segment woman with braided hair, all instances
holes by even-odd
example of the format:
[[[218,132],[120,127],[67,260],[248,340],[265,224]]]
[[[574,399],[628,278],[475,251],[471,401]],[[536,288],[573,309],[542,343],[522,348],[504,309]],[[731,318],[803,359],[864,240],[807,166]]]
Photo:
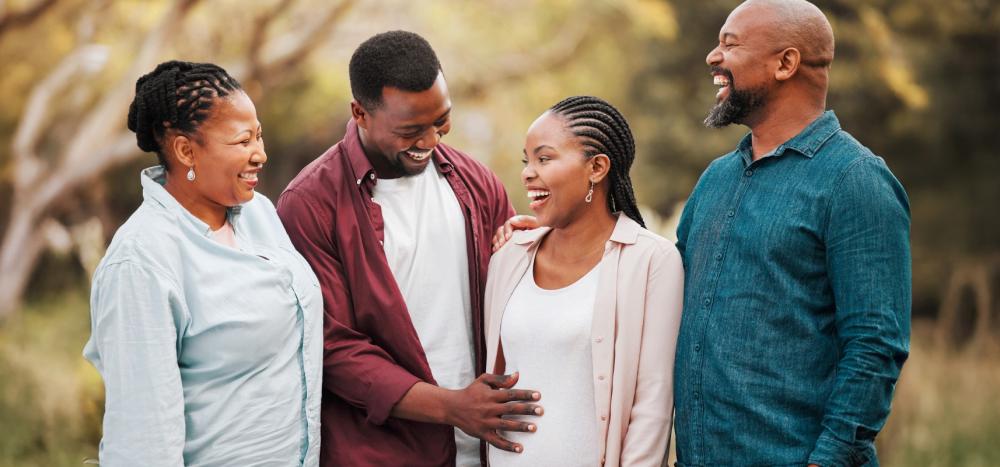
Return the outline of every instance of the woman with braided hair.
[[[536,421],[537,431],[530,434],[511,432],[502,435],[520,444],[520,454],[490,449],[490,466],[549,465],[661,466],[667,453],[672,415],[672,370],[683,296],[683,271],[680,257],[673,243],[646,230],[634,197],[629,171],[635,155],[634,141],[627,122],[615,108],[597,97],[579,96],[563,100],[541,115],[529,128],[524,149],[522,180],[541,228],[516,232],[491,260],[486,293],[487,368],[498,374],[519,372],[519,383],[545,394],[545,415]],[[513,422],[530,423],[519,416],[511,416]]]
[[[135,132],[139,149],[157,154],[159,165],[141,171],[143,202],[115,235],[94,276],[91,299],[92,333],[83,354],[102,374],[106,393],[100,459],[101,466],[211,466],[232,465],[317,466],[321,363],[322,300],[315,275],[292,246],[269,199],[253,191],[267,158],[255,107],[238,82],[217,65],[169,61],[139,79],[128,117],[128,128]]]

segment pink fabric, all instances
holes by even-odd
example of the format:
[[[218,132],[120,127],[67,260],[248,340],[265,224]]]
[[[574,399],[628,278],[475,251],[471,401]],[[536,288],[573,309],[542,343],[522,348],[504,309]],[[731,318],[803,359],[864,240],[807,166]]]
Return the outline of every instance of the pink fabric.
[[[215,241],[219,243],[230,247],[236,249],[238,248],[236,242],[235,233],[232,224],[227,220],[220,229],[211,231],[211,238]]]

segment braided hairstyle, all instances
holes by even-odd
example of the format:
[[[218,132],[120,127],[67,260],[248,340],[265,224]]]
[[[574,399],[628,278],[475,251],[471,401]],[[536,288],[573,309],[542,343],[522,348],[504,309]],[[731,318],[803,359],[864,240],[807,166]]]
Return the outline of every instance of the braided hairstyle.
[[[160,64],[151,72],[139,78],[136,83],[135,96],[129,108],[127,125],[129,130],[135,132],[138,146],[143,151],[156,153],[160,164],[166,166],[166,160],[162,145],[163,137],[167,128],[173,128],[187,135],[193,135],[202,122],[208,118],[215,99],[224,97],[243,87],[222,68],[214,64],[177,61],[169,61]]]
[[[635,142],[628,123],[618,110],[606,101],[592,96],[573,96],[565,99],[551,107],[549,111],[563,117],[569,130],[580,139],[584,149],[585,157],[589,158],[599,154],[605,154],[611,161],[609,177],[610,187],[607,203],[612,212],[621,211],[630,218],[645,227],[644,223],[636,202],[630,177],[629,171],[635,156]]]

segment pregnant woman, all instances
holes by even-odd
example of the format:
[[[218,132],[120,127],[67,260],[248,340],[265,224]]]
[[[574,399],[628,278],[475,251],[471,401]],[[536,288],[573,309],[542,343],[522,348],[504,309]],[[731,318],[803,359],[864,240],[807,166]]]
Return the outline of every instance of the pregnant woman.
[[[627,122],[615,108],[597,97],[581,96],[564,99],[540,116],[529,128],[525,144],[522,180],[538,223],[547,227],[518,232],[492,257],[486,295],[487,369],[497,374],[519,372],[519,386],[535,388],[544,395],[545,416],[530,420],[511,415],[510,420],[538,425],[535,433],[501,433],[522,446],[520,454],[489,448],[490,466],[661,466],[667,453],[672,415],[672,371],[682,303],[683,275],[681,258],[671,242],[645,229],[634,198],[629,172],[634,156],[634,141]]]

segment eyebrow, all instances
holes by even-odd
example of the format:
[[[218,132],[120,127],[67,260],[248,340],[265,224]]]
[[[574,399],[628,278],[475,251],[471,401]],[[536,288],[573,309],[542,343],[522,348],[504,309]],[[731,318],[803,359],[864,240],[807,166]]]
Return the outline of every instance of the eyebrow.
[[[248,132],[252,135],[253,134],[255,129],[259,130],[262,129],[262,124],[258,121],[257,124],[256,128],[244,129],[233,135],[233,139],[237,138]]]
[[[397,128],[397,131],[414,130],[423,128],[428,125],[420,124],[408,124],[410,125],[405,125]],[[449,116],[452,109],[449,107],[444,113],[434,120],[435,123]]]
[[[549,145],[544,144],[537,146],[531,153],[536,154],[543,149],[547,148],[552,150],[555,151],[555,148]]]

